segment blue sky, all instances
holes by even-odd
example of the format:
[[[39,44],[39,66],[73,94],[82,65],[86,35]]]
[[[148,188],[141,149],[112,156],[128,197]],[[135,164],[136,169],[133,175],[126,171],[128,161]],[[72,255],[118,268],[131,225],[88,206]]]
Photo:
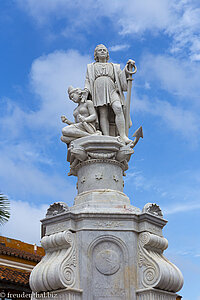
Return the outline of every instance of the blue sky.
[[[76,194],[75,186],[76,178],[67,177],[69,166],[66,162],[66,147],[60,140],[62,124],[60,120],[60,115],[65,114],[72,119],[73,104],[69,100],[66,92],[69,85],[83,87],[87,64],[93,61],[93,52],[96,45],[103,42],[110,50],[110,61],[121,63],[122,68],[129,58],[133,58],[138,68],[133,85],[133,93],[131,106],[133,126],[130,130],[130,135],[142,124],[145,138],[139,142],[131,159],[125,182],[125,192],[131,200],[132,204],[142,209],[147,202],[155,202],[162,208],[165,218],[169,221],[164,230],[164,236],[169,240],[169,247],[164,254],[182,270],[185,280],[184,287],[180,293],[184,300],[200,300],[199,282],[200,274],[200,239],[199,235],[200,205],[200,82],[200,12],[199,1],[135,0],[95,0],[76,1],[60,0],[44,0],[40,1],[30,0],[0,0],[0,38],[1,48],[0,63],[1,67],[0,78],[0,190],[11,199],[11,219],[1,230],[1,234],[33,243],[39,243],[39,220],[43,217],[48,206],[56,201],[64,201],[71,205]]]

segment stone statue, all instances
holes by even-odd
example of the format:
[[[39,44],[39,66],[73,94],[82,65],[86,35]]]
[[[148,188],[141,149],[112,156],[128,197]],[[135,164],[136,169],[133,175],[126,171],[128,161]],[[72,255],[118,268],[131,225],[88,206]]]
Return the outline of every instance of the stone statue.
[[[68,89],[69,98],[75,103],[79,104],[78,105],[74,110],[73,115],[75,120],[75,124],[69,120],[65,116],[61,116],[61,118],[62,122],[68,124],[68,126],[64,127],[62,131],[63,135],[60,139],[67,144],[76,139],[79,138],[91,135],[92,134],[101,134],[101,132],[96,130],[97,118],[97,114],[94,107],[93,103],[91,100],[87,100],[81,96],[85,93],[79,88],[73,88],[71,85]]]
[[[109,63],[108,64],[109,54],[108,50],[102,43],[95,48],[94,55],[95,62],[91,64],[88,64],[84,90],[86,90],[82,97],[86,100],[88,97],[92,99],[94,105],[99,115],[99,122],[100,128],[104,135],[111,135],[109,131],[109,109],[112,108],[115,116],[115,124],[117,128],[119,135],[124,143],[127,144],[131,142],[127,135],[125,131],[125,120],[124,112],[125,106],[125,99],[123,91],[127,91],[127,79],[130,73],[127,70],[126,66],[122,72],[119,64]],[[127,64],[135,67],[135,62],[130,59]],[[128,122],[130,128],[130,116],[126,122]]]
[[[130,124],[130,105],[132,76],[137,70],[133,61],[129,60],[123,71],[118,64],[108,63],[108,49],[103,45],[98,45],[95,50],[95,58],[96,62],[88,65],[85,85],[84,89],[69,87],[68,91],[70,100],[77,104],[73,114],[76,122],[69,121],[65,116],[61,117],[62,121],[68,125],[62,129],[63,135],[61,139],[67,146],[67,160],[70,164],[70,170],[69,174],[77,177],[77,193],[72,208],[62,202],[56,202],[49,207],[46,216],[42,221],[42,246],[45,250],[45,255],[41,262],[34,267],[30,277],[30,287],[33,292],[30,300],[40,300],[41,296],[45,296],[46,300],[61,300],[65,299],[82,300],[128,300],[132,299],[137,300],[178,300],[176,292],[180,290],[183,284],[183,277],[179,269],[164,257],[163,253],[169,243],[163,236],[162,229],[167,223],[159,206],[154,203],[147,203],[142,210],[132,205],[129,198],[124,192],[124,177],[135,146],[143,135],[142,127],[138,128],[132,136],[136,138],[132,142],[128,137],[128,131]],[[127,90],[126,102],[122,92]],[[66,202],[70,199],[66,190]]]
[[[130,102],[131,96],[132,74],[136,73],[137,69],[134,61],[130,59],[122,71],[119,64],[108,63],[109,55],[108,49],[104,45],[100,44],[95,48],[94,55],[95,62],[87,65],[87,71],[84,89],[69,87],[68,89],[69,99],[78,105],[74,110],[73,114],[75,122],[68,120],[66,116],[61,116],[61,121],[69,125],[62,129],[62,135],[61,140],[66,143],[68,148],[67,155],[67,161],[70,162],[70,172],[67,174],[77,176],[77,171],[82,163],[92,160],[103,160],[116,161],[121,164],[124,173],[128,168],[128,162],[131,156],[134,152],[133,149],[141,137],[143,138],[142,126],[133,134],[134,142],[128,138],[128,131],[131,124],[130,115]],[[126,102],[123,92],[127,90],[127,97]]]

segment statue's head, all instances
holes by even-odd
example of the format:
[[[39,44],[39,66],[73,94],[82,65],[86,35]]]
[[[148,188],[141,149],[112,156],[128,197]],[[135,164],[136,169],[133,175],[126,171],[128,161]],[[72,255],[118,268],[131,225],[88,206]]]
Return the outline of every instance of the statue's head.
[[[106,61],[110,60],[109,59],[109,54],[108,50],[105,45],[101,44],[100,44],[96,46],[94,53],[94,58],[97,63],[99,61],[99,57],[97,56],[99,56],[98,52],[101,50],[106,52]]]
[[[71,86],[69,86],[68,91],[69,96],[70,100],[71,100],[76,103],[78,103],[81,99],[82,94],[82,90],[79,88],[74,88]]]

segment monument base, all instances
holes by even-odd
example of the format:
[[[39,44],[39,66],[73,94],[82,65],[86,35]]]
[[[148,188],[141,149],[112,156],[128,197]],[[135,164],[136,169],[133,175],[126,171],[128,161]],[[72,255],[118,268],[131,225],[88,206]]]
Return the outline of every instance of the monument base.
[[[142,211],[130,204],[130,200],[123,192],[123,175],[127,167],[127,163],[133,151],[129,145],[123,145],[116,137],[93,136],[78,139],[72,142],[68,150],[68,159],[71,163],[71,172],[78,177],[77,186],[78,192],[73,205],[70,209],[65,203],[58,202],[51,205],[47,212],[46,218],[42,220],[42,238],[41,243],[46,253],[43,259],[33,270],[30,277],[30,285],[33,293],[52,292],[57,299],[92,300],[176,300],[176,292],[181,289],[183,282],[182,273],[162,255],[169,244],[162,234],[162,228],[166,225],[167,221],[163,219],[162,210],[155,204],[146,204]]]
[[[65,288],[66,289],[60,289],[55,291],[47,292],[36,293],[32,293],[31,299],[34,300],[44,299],[49,300],[81,300],[82,298],[82,290],[78,290]]]
[[[78,204],[69,209],[62,203],[56,203],[49,208],[46,219],[42,220],[43,235],[41,243],[47,254],[31,273],[30,282],[33,293],[53,292],[56,299],[60,299],[89,300],[125,300],[129,299],[142,300],[160,299],[165,300],[175,300],[177,291],[182,287],[183,281],[180,271],[161,254],[167,247],[167,241],[162,234],[162,229],[167,221],[163,219],[161,209],[156,204],[147,204],[142,211],[130,205],[118,205],[104,209],[87,206],[81,208]]]
[[[164,291],[153,289],[147,289],[143,290],[139,290],[136,292],[137,298],[135,299],[140,300],[176,300],[178,295],[176,293],[172,293]]]
[[[82,300],[82,290],[66,289],[60,289],[62,290],[57,290],[52,292],[44,293],[40,293],[34,294],[33,292],[32,299],[33,300],[38,300],[45,297],[46,300],[64,300],[62,299],[69,300]],[[172,293],[154,289],[144,289],[146,290],[142,290],[136,291],[136,298],[132,298],[132,299],[141,300],[176,300],[178,295],[176,293]],[[119,298],[116,297],[103,297],[103,299],[109,299],[114,300]]]

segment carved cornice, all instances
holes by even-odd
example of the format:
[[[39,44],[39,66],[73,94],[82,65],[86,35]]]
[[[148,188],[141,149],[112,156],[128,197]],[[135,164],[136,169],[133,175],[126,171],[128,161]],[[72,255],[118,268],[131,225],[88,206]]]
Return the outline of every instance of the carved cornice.
[[[69,175],[77,176],[77,170],[86,164],[97,162],[104,163],[114,163],[119,165],[125,172],[128,168],[128,162],[131,156],[134,152],[130,144],[125,145],[123,142],[119,142],[118,138],[116,137],[96,135],[91,135],[91,136],[79,138],[71,142],[68,148],[67,161],[71,162],[70,163],[70,170]]]
[[[121,163],[116,160],[112,159],[107,159],[104,158],[100,159],[89,159],[85,161],[81,162],[74,168],[76,171],[81,167],[85,166],[86,165],[97,163],[105,163],[117,165],[121,167],[123,171],[126,171],[127,169],[125,165],[126,164]]]
[[[33,292],[50,291],[68,287],[71,288],[77,285],[77,259],[76,250],[75,235],[69,231],[64,231],[48,236],[44,236],[41,241],[41,243],[46,253],[41,261],[33,270],[30,277],[30,285]]]
[[[168,245],[168,241],[164,238],[147,232],[144,232],[139,235],[139,246],[138,252],[139,254],[138,261],[140,277],[140,288],[159,288],[159,289],[171,292],[175,292],[179,291],[182,287],[183,283],[183,277],[179,269],[164,257],[162,253],[166,249]]]

